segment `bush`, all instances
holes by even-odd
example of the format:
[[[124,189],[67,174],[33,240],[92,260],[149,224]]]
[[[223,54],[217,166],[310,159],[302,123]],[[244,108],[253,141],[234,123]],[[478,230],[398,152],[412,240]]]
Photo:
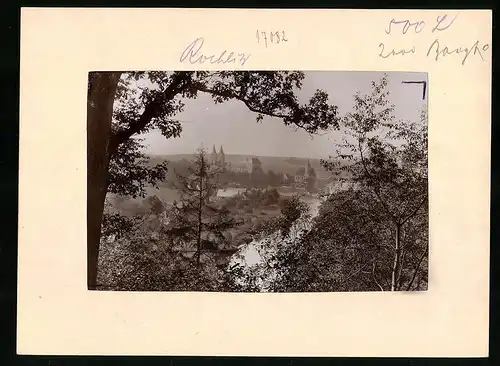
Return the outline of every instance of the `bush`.
[[[155,195],[146,198],[143,202],[144,205],[149,208],[150,211],[155,214],[158,215],[165,211],[165,207],[162,201]]]
[[[245,205],[245,203],[241,201],[240,201],[236,204],[236,208],[240,209],[244,209]]]
[[[98,271],[98,282],[103,290],[128,291],[224,291],[223,282],[223,274],[217,271],[208,264],[198,269],[193,261],[185,258],[169,249],[168,243],[162,241],[157,245],[153,245],[142,235],[132,235],[121,240],[103,245],[100,252]]]
[[[263,206],[270,206],[272,203],[272,201],[270,197],[266,197],[264,198],[260,201],[260,205]]]
[[[232,197],[228,199],[227,199],[225,203],[225,207],[230,208],[235,208],[239,202],[236,197]]]

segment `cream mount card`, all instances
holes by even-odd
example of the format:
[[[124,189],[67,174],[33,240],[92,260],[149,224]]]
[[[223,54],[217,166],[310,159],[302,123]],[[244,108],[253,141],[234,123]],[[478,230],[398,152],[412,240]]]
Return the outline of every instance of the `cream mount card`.
[[[489,297],[489,241],[491,65],[492,21],[490,10],[298,10],[23,8],[21,14],[20,172],[17,348],[19,354],[58,355],[239,355],[274,356],[483,357],[488,355]],[[87,106],[90,72],[179,71],[303,71],[305,90],[309,80],[316,80],[310,91],[320,87],[341,100],[343,93],[351,98],[369,73],[388,74],[390,85],[398,85],[393,94],[404,96],[397,105],[426,104],[428,119],[428,231],[428,288],[418,291],[390,291],[390,282],[372,281],[375,290],[240,293],[185,291],[93,291],[88,289],[87,168]],[[224,150],[227,157],[234,153],[253,156],[252,147],[260,144],[264,156],[306,154],[320,146],[321,139],[308,142],[278,131],[279,138],[257,138],[259,132],[242,124],[238,131],[221,126],[218,134],[206,135],[202,127],[191,128],[193,140],[183,153],[203,143],[210,148],[226,135]],[[153,135],[149,137],[163,155],[165,144]],[[216,117],[221,121],[233,110],[222,110]],[[409,274],[408,289],[416,285]],[[257,139],[249,145],[244,136]],[[190,131],[188,115],[184,132]],[[216,110],[211,104],[205,113]],[[386,291],[377,291],[376,283]]]

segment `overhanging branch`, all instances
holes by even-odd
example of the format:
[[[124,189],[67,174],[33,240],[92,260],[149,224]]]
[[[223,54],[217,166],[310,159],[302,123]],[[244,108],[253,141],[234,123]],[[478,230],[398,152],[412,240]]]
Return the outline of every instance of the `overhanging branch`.
[[[269,116],[287,119],[291,118],[291,116],[285,114],[277,113],[269,111],[265,111],[260,110],[254,106],[243,96],[239,94],[229,91],[219,91],[209,88],[205,85],[197,84],[196,87],[197,90],[225,98],[232,99],[236,99],[244,103],[249,110],[253,112],[258,113],[265,114]]]
[[[109,149],[110,153],[114,153],[119,145],[129,139],[133,135],[142,131],[152,119],[158,116],[162,104],[172,99],[184,89],[188,85],[185,81],[184,74],[180,74],[175,78],[162,94],[146,106],[144,111],[141,115],[138,120],[130,124],[129,128],[120,131],[114,134],[111,139]]]

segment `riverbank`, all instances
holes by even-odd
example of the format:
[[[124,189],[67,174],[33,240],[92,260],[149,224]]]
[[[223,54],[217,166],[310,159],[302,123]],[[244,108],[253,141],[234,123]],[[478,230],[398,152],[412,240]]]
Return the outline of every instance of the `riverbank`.
[[[262,292],[265,292],[268,286],[277,274],[268,265],[273,255],[278,249],[278,244],[285,240],[297,240],[311,229],[312,225],[312,221],[318,214],[320,206],[322,202],[320,198],[313,196],[304,196],[299,199],[308,205],[309,209],[308,215],[300,218],[293,224],[287,237],[283,239],[279,232],[275,232],[260,240],[254,240],[241,246],[237,252],[232,256],[229,262],[229,267],[240,266],[245,274],[252,273],[256,278],[256,282]]]

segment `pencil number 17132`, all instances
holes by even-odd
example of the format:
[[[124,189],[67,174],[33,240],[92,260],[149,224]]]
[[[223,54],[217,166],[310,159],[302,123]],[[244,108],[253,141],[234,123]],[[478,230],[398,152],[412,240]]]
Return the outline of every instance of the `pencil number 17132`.
[[[288,39],[286,37],[285,31],[261,31],[257,30],[256,35],[257,43],[266,45],[265,46],[267,48],[269,44],[278,44],[281,42],[288,42]]]

